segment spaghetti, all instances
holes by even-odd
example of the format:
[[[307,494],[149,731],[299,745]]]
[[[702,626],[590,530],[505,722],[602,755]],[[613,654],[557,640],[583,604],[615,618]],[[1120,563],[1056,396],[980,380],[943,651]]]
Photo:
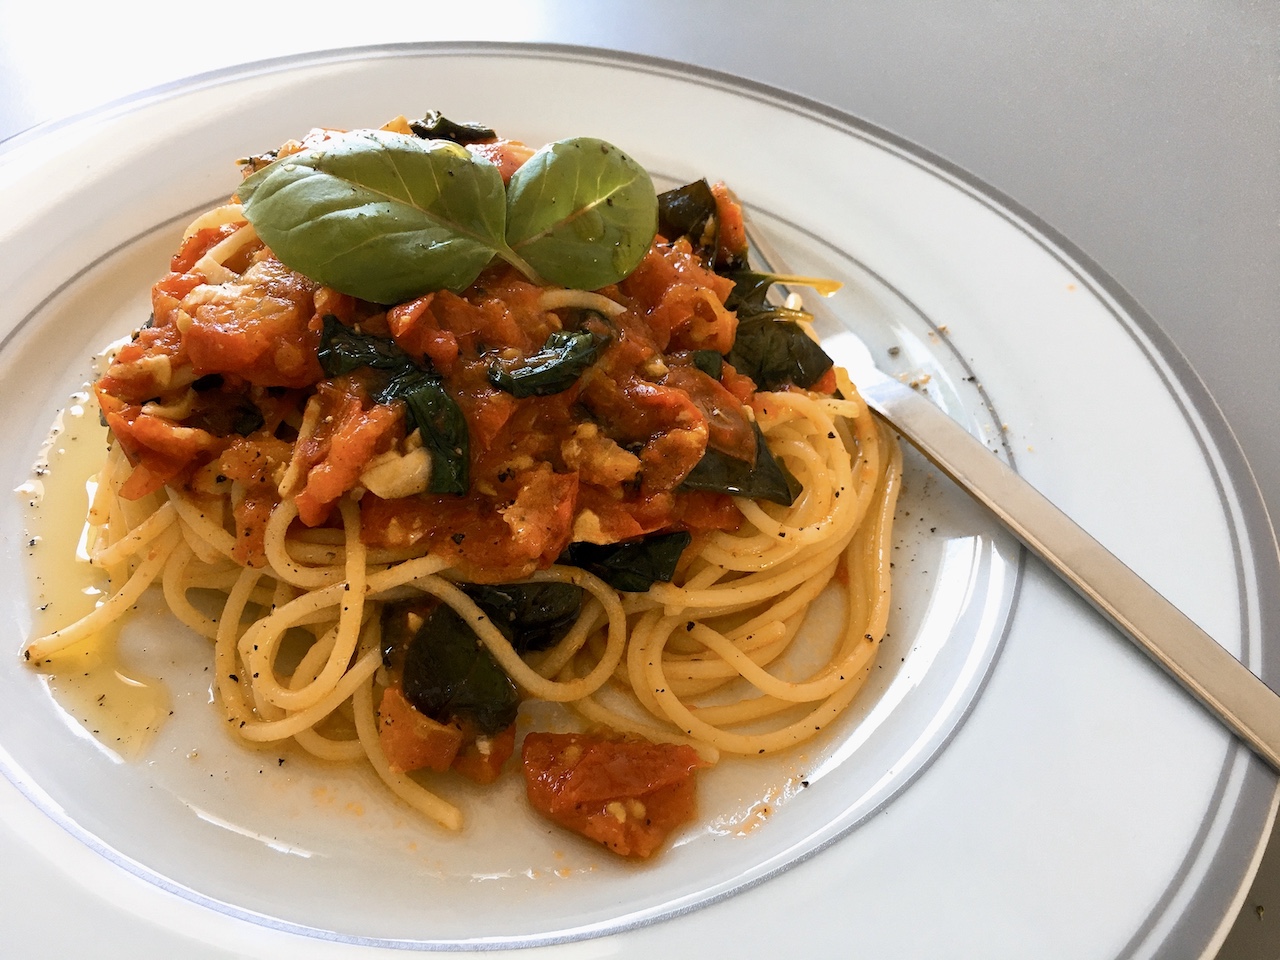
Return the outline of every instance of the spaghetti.
[[[901,465],[897,447],[838,368],[766,386],[742,370],[747,315],[813,341],[800,311],[734,301],[732,271],[746,265],[740,209],[719,185],[708,192],[717,231],[683,236],[665,222],[638,267],[616,283],[589,292],[532,283],[505,265],[490,266],[462,292],[436,291],[387,307],[338,292],[284,265],[261,240],[236,199],[196,218],[153,294],[154,319],[115,355],[94,388],[112,437],[90,510],[92,561],[111,576],[111,595],[83,619],[29,642],[25,656],[35,662],[99,633],[157,584],[176,618],[212,643],[218,703],[234,736],[254,746],[290,740],[325,761],[368,762],[393,792],[442,826],[459,829],[463,813],[446,799],[449,781],[414,771],[455,769],[482,782],[497,776],[514,745],[515,703],[528,697],[565,705],[581,729],[612,731],[603,742],[673,745],[663,761],[685,774],[726,754],[759,755],[788,749],[817,735],[847,709],[872,667],[889,609],[889,542]],[[807,651],[800,639],[809,604],[833,587],[843,595],[842,624],[829,650]],[[630,808],[609,794],[586,832],[624,854],[647,855],[654,843],[619,842],[589,832]],[[464,490],[440,492],[441,457],[458,453],[457,423],[466,438]],[[530,155],[523,146],[485,137],[478,145],[489,159]],[[408,379],[459,415],[453,426],[418,393],[394,393]],[[675,782],[657,775],[637,796],[656,803]],[[590,356],[568,377],[556,364],[583,343]],[[583,752],[575,739],[542,768]],[[463,655],[463,682],[439,679]],[[465,638],[451,649],[432,646],[444,633]]]

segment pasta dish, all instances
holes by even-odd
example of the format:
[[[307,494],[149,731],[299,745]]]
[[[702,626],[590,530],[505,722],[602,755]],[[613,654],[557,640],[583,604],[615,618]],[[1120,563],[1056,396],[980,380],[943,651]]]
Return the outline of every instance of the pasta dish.
[[[215,698],[231,735],[253,744],[288,741],[326,761],[369,763],[393,793],[445,828],[460,828],[464,812],[448,800],[451,777],[490,782],[518,765],[538,811],[625,856],[646,857],[693,812],[695,773],[724,755],[772,755],[818,736],[851,704],[872,667],[889,612],[889,540],[901,465],[897,446],[815,340],[800,301],[772,296],[779,278],[751,267],[741,207],[726,186],[700,181],[659,195],[633,160],[605,142],[576,137],[537,149],[434,114],[368,131],[318,130],[241,164],[245,178],[229,201],[196,217],[152,291],[152,317],[114,352],[93,390],[111,438],[88,517],[92,562],[110,574],[112,593],[83,619],[27,643],[32,663],[102,632],[156,585],[176,618],[211,642]],[[842,621],[833,641],[797,651],[809,605],[828,589],[842,596]],[[556,729],[528,730],[519,706],[529,699],[564,705]]]

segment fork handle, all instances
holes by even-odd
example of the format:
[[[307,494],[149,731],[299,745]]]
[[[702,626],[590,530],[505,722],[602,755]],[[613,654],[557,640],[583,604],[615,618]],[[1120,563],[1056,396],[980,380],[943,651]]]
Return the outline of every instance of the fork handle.
[[[1016,537],[1198,699],[1276,771],[1280,771],[1280,697],[1215,640],[938,407],[905,384],[890,379],[859,391],[872,409],[946,474],[995,515]]]

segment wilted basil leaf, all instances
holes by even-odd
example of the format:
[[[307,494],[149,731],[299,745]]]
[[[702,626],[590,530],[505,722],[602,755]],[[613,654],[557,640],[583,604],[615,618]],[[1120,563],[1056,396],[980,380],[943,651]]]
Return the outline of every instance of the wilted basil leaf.
[[[724,358],[714,350],[695,350],[690,357],[694,366],[715,380],[719,381],[723,374],[723,368]]]
[[[691,541],[691,535],[686,530],[649,535],[613,544],[572,543],[560,561],[584,569],[594,574],[616,589],[629,592],[645,592],[656,582],[669,582],[673,577],[681,554]]]
[[[389,132],[364,130],[338,135],[320,145],[276,160],[241,183],[238,191],[246,218],[281,261],[309,278],[359,298],[379,303],[397,303],[435,289],[464,290],[502,247],[507,203],[499,170],[459,145],[439,140],[428,141]]]
[[[372,378],[371,392],[376,402],[388,404],[400,399],[406,405],[406,434],[418,428],[433,465],[428,488],[432,493],[465,494],[469,488],[469,438],[464,414],[444,389],[440,379],[432,370],[418,365],[394,340],[361,333],[346,327],[332,315],[325,315],[318,356],[322,369],[330,377],[346,374],[364,367],[377,371],[382,375]]]
[[[494,386],[518,398],[553,395],[570,388],[599,357],[609,341],[608,337],[586,329],[575,331],[560,330],[550,334],[541,350],[527,358],[517,366],[509,367],[496,361],[489,367],[488,378]]]
[[[454,122],[444,117],[439,111],[431,110],[422,119],[410,121],[409,126],[415,135],[424,139],[438,139],[447,140],[464,145],[471,143],[488,141],[496,139],[496,131],[479,123],[465,122]]]
[[[751,378],[759,390],[772,391],[788,383],[807,389],[818,381],[833,365],[833,361],[825,352],[794,320],[776,319],[769,313],[739,321],[734,344],[726,359],[739,372]]]
[[[753,423],[756,436],[756,457],[754,465],[710,448],[680,484],[682,489],[724,493],[756,500],[765,500],[789,507],[802,490],[800,483],[782,463],[773,457],[758,424]]]
[[[577,619],[582,606],[583,590],[574,584],[558,582],[534,582],[518,584],[465,584],[461,587],[483,611],[519,653],[543,650],[552,646],[561,639]]]
[[[405,697],[417,710],[439,722],[446,723],[459,719],[473,724],[481,734],[491,735],[507,728],[514,722],[519,704],[519,695],[513,683],[463,619],[448,605],[440,604],[425,620],[410,640],[404,656],[403,687]]]
[[[583,137],[551,142],[538,151],[513,174],[508,185],[506,241],[510,248],[548,282],[568,287],[595,290],[625,278],[635,269],[651,245],[657,226],[657,199],[649,174],[619,148],[598,139]]]
[[[726,308],[737,312],[740,319],[750,317],[767,312],[773,312],[779,309],[770,305],[766,298],[773,283],[778,282],[775,274],[747,269],[742,269],[724,274],[736,284],[726,300]]]
[[[398,398],[406,404],[408,432],[415,426],[420,429],[424,447],[431,458],[432,467],[428,485],[428,492],[463,495],[469,491],[469,436],[465,418],[458,406],[444,389],[440,380],[435,374],[420,370],[393,377],[378,395],[379,402],[388,403]]]
[[[231,427],[231,431],[241,436],[248,436],[263,427],[265,420],[257,405],[247,402],[236,409]]]
[[[700,259],[709,266],[714,264],[718,247],[719,224],[716,199],[707,181],[704,179],[658,194],[659,227],[658,232],[669,240],[687,238]]]
[[[347,374],[364,367],[394,372],[416,366],[412,358],[392,339],[359,332],[344,325],[333,314],[326,314],[322,319],[322,333],[317,355],[322,368],[327,375],[331,377]]]
[[[234,434],[247,437],[262,427],[265,421],[259,408],[246,397],[232,397],[224,396],[220,403],[211,405],[204,409],[199,409],[183,421],[184,425],[204,430],[216,436],[225,437]]]

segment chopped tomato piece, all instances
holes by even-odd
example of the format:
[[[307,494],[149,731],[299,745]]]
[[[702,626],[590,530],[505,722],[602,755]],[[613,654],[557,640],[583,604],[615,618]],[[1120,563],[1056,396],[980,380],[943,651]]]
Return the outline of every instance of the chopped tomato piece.
[[[701,265],[686,239],[681,239],[671,245],[654,245],[634,272],[617,285],[622,294],[644,306],[644,321],[652,331],[656,345],[663,350],[681,350],[714,349],[720,353],[727,353],[733,345],[737,327],[737,316],[723,307],[724,302],[733,288],[733,281],[715,274]]]
[[[726,389],[731,394],[743,404],[750,404],[755,394],[755,384],[748,376],[738,373],[731,365],[726,362],[723,367],[721,378],[721,383]]]
[[[488,268],[463,296],[446,290],[438,291],[428,306],[439,329],[453,332],[462,350],[471,354],[480,353],[482,347],[500,344],[525,352],[537,349],[555,327],[537,307],[542,294],[542,288],[528,282],[511,268]]]
[[[706,764],[690,746],[667,743],[653,743],[639,738],[584,734],[530,733],[524,740],[522,755],[527,794],[533,807],[549,819],[605,846],[621,856],[645,858],[651,855],[676,827],[692,818],[695,808],[695,771]]]
[[[704,455],[707,446],[708,428],[706,417],[687,393],[672,386],[652,383],[634,374],[615,380],[604,377],[594,377],[583,391],[584,404],[608,429],[608,433],[622,444],[642,444],[639,456],[643,466],[643,484],[647,491],[664,491],[674,489]]]
[[[547,463],[538,468],[518,474],[519,492],[512,504],[500,512],[523,556],[540,558],[545,565],[552,564],[570,543],[578,489],[577,473],[555,474]]]
[[[835,368],[831,367],[809,388],[815,392],[827,395],[832,395],[836,392],[838,385],[836,377]]]
[[[513,724],[504,730],[490,737],[480,737],[471,739],[463,745],[453,762],[453,769],[475,782],[484,785],[490,784],[496,781],[500,774],[504,765],[514,752],[516,730]]]
[[[198,230],[184,239],[177,253],[171,258],[170,267],[171,271],[178,274],[185,274],[190,272],[201,258],[220,242],[234,233],[244,224],[240,222],[233,222]]]
[[[317,357],[320,335],[309,327],[314,311],[315,284],[271,258],[254,263],[243,275],[225,284],[196,286],[181,300],[181,307],[192,319],[184,335],[184,344],[197,374],[232,373],[261,386],[305,387],[314,383],[323,376]]]
[[[458,726],[441,724],[418,711],[407,701],[398,685],[386,689],[381,699],[378,711],[379,721],[379,742],[392,770],[401,773],[421,769],[429,769],[439,772],[447,771],[457,758],[464,735]]]
[[[745,223],[741,206],[726,185],[722,182],[716,182],[711,188],[716,201],[719,230],[718,236],[717,263],[722,265],[732,263],[746,257],[748,250]]]
[[[95,387],[100,398],[107,395],[127,403],[140,405],[171,390],[175,372],[187,362],[180,330],[170,325],[161,327],[153,326],[142,329],[134,339],[120,349]]]
[[[288,442],[269,436],[256,436],[252,438],[235,437],[217,460],[218,475],[225,479],[238,481],[245,486],[244,496],[232,507],[236,531],[233,559],[253,567],[266,566],[265,531],[270,515],[279,502],[278,482],[291,456],[292,448]]]
[[[671,366],[665,383],[685,392],[706,418],[708,429],[708,446],[740,460],[753,464],[757,453],[754,427],[747,415],[743,404],[720,382],[692,365]]]
[[[118,492],[123,498],[132,500],[141,498],[160,489],[218,446],[219,440],[203,430],[179,425],[168,419],[143,412],[142,405],[126,403],[109,394],[99,391],[98,396],[100,407],[107,424],[135,468]]]
[[[429,293],[421,297],[392,307],[386,315],[389,331],[396,342],[410,354],[429,357],[436,369],[447,376],[452,372],[459,353],[458,339],[453,332],[441,328],[430,308],[436,293]]]
[[[508,182],[516,170],[521,166],[535,153],[534,149],[519,141],[506,139],[497,139],[492,141],[467,144],[467,149],[474,155],[484,158],[497,167],[504,182]]]
[[[181,302],[192,289],[205,283],[207,279],[200,273],[179,273],[171,272],[152,286],[152,311],[155,327],[163,327],[173,323],[175,312]]]
[[[312,437],[299,440],[293,452],[300,472],[305,470],[305,482],[296,499],[300,520],[310,526],[315,526],[325,521],[333,504],[345,493],[357,485],[362,471],[373,457],[389,448],[402,421],[401,410],[372,402],[357,382],[346,376],[319,384],[314,400],[320,405],[320,426]]]

